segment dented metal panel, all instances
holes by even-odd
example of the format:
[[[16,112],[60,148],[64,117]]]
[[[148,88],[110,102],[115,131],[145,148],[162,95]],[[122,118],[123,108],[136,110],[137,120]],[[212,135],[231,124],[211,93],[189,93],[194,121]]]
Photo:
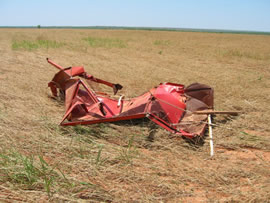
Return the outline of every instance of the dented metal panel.
[[[202,115],[194,114],[195,111],[213,109],[214,102],[213,99],[213,89],[209,86],[197,83],[192,84],[185,89],[185,85],[166,82],[161,84],[145,93],[135,98],[127,99],[122,96],[117,99],[112,98],[104,93],[98,94],[85,83],[90,81],[106,85],[112,87],[114,95],[121,89],[123,85],[111,83],[107,81],[96,78],[86,73],[83,66],[64,68],[48,59],[48,62],[60,70],[48,85],[51,89],[53,97],[57,97],[60,91],[65,97],[65,106],[66,112],[60,124],[64,126],[69,125],[82,125],[126,120],[143,118],[147,117],[156,124],[173,133],[190,138],[203,135],[205,129],[207,124],[207,115]]]

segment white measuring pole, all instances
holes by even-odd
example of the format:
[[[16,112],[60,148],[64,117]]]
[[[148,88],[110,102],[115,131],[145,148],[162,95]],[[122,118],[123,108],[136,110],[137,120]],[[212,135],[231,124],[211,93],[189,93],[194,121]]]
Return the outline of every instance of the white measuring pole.
[[[213,138],[212,133],[212,127],[211,116],[212,115],[208,114],[208,123],[209,131],[210,145],[210,156],[212,157],[214,154]]]

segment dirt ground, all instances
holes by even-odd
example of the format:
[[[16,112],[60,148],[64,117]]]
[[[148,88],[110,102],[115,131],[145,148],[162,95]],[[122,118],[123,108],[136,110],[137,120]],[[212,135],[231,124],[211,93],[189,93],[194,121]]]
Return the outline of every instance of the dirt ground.
[[[270,109],[269,105],[270,81],[270,36],[254,35],[179,32],[122,30],[38,29],[0,29],[0,179],[0,201],[5,202],[184,202],[270,202]],[[211,159],[209,155],[209,139],[207,135],[200,143],[193,143],[169,133],[163,129],[158,128],[153,140],[148,140],[150,122],[146,120],[139,123],[130,122],[87,126],[65,127],[59,126],[64,110],[63,102],[51,98],[47,85],[57,70],[46,62],[47,57],[65,67],[83,65],[87,72],[99,78],[122,84],[125,88],[119,93],[129,97],[140,95],[161,82],[172,82],[188,85],[194,82],[206,83],[215,89],[215,110],[243,111],[239,116],[215,116],[214,121],[215,126],[213,130],[215,154]]]

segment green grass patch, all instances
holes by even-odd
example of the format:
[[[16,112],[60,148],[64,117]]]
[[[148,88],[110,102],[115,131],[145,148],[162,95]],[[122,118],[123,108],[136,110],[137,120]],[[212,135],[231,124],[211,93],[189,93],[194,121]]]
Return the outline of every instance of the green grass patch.
[[[154,43],[154,45],[159,46],[168,46],[172,43],[168,40],[155,40]]]
[[[118,158],[123,161],[123,162],[127,164],[131,164],[133,163],[133,159],[137,157],[138,156],[138,152],[137,148],[134,144],[134,139],[135,135],[134,135],[129,139],[127,147],[123,148],[122,147],[119,153],[119,157]]]
[[[0,171],[2,175],[0,178],[2,181],[6,181],[10,182],[14,184],[18,184],[22,186],[22,188],[29,189],[40,188],[44,188],[49,196],[51,196],[51,188],[55,180],[58,176],[54,168],[50,167],[46,161],[40,156],[36,159],[32,156],[28,157],[21,154],[17,152],[12,152],[8,154],[0,154],[0,164],[1,168]]]
[[[69,193],[76,193],[83,190],[90,189],[91,191],[88,198],[95,199],[100,199],[105,201],[111,197],[97,185],[93,184],[90,182],[83,182],[68,178],[61,170],[59,164],[50,165],[42,156],[26,156],[18,152],[9,151],[7,152],[0,152],[0,182],[4,183],[8,182],[19,188],[26,190],[38,190],[45,191],[50,199],[53,197],[54,193],[58,192]],[[101,150],[100,149],[96,160],[99,165],[102,161],[101,156]]]
[[[114,38],[101,38],[91,37],[83,38],[83,40],[87,42],[90,46],[95,48],[99,47],[108,48],[125,48],[127,47],[127,43],[124,41],[120,39]]]
[[[81,125],[77,125],[73,127],[72,126],[73,132],[77,135],[85,135],[85,139],[86,138],[89,136],[93,138],[101,138],[105,139],[105,133],[106,133],[108,129],[106,124],[100,123],[102,124],[98,124],[91,126]]]
[[[65,45],[65,43],[61,42],[54,41],[50,40],[37,40],[35,41],[24,40],[20,41],[13,41],[12,44],[12,49],[15,50],[22,49],[30,51],[35,50],[41,48],[47,48],[45,49],[52,48],[59,48]]]
[[[241,135],[238,136],[239,142],[241,146],[255,148],[262,149],[260,148],[265,148],[265,144],[267,144],[267,140],[262,136],[248,133],[243,131],[241,131]]]
[[[230,49],[232,50],[227,50],[219,51],[219,54],[226,57],[230,57],[245,58],[257,60],[268,60],[270,59],[270,55],[256,53],[254,52],[248,52],[235,49]]]

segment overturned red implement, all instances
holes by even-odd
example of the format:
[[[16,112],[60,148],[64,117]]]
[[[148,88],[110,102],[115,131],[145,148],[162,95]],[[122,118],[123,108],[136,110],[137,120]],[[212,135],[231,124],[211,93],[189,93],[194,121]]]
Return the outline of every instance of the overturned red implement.
[[[115,95],[123,87],[119,84],[114,84],[94,77],[86,73],[83,67],[72,67],[64,68],[48,59],[48,62],[60,70],[48,85],[51,89],[53,96],[57,97],[59,92],[65,94],[65,114],[61,122],[62,126],[73,125],[80,125],[119,121],[142,118],[146,117],[160,126],[173,133],[190,138],[203,135],[207,124],[207,115],[201,114],[196,114],[193,112],[213,109],[213,89],[209,86],[197,83],[192,84],[185,88],[184,85],[172,83],[162,83],[140,96],[126,100],[122,95],[117,100],[104,93],[96,92],[92,89],[88,87],[84,81],[88,82],[94,82],[103,84],[112,87]]]

